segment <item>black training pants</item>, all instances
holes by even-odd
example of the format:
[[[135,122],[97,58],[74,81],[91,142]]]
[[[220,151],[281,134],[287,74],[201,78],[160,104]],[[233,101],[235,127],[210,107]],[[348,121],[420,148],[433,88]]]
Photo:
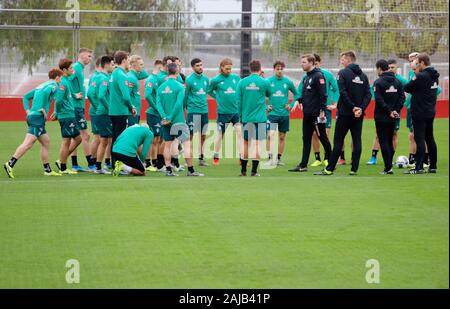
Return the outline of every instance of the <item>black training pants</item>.
[[[430,162],[430,169],[437,169],[437,148],[434,137],[433,131],[433,127],[434,117],[428,118],[417,118],[413,117],[413,124],[414,138],[417,146],[416,151],[416,170],[420,170],[423,169],[424,158],[425,152],[425,142],[428,149],[429,156]]]
[[[395,122],[375,122],[376,130],[381,150],[384,162],[384,170],[389,172],[392,168],[393,157],[395,152],[393,142],[393,137],[395,129]]]
[[[331,152],[331,145],[326,133],[325,123],[317,123],[317,117],[311,116],[304,116],[302,124],[303,136],[303,149],[302,160],[299,166],[302,168],[306,168],[308,163],[309,158],[311,149],[311,141],[314,131],[316,131],[320,141],[324,148],[325,154],[324,160],[328,160]]]

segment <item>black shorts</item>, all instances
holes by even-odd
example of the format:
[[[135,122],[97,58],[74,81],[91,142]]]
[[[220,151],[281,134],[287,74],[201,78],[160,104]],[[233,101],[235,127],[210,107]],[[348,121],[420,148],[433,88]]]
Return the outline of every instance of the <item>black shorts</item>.
[[[114,156],[116,161],[120,161],[126,165],[138,170],[142,172],[145,172],[145,167],[137,156],[133,157],[127,156],[113,151],[112,156]]]

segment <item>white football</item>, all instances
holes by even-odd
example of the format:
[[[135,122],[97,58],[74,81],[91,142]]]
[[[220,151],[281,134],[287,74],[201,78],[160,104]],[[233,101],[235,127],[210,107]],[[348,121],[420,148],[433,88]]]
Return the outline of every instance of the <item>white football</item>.
[[[399,168],[406,168],[408,166],[409,162],[408,158],[405,156],[399,156],[396,161],[396,166]]]

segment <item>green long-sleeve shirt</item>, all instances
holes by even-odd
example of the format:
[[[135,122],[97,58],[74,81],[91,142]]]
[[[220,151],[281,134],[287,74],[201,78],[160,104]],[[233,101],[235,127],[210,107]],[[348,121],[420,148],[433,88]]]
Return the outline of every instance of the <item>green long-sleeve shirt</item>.
[[[128,78],[127,74],[123,68],[117,67],[114,71],[111,76],[111,80],[109,86],[110,95],[109,106],[109,115],[113,116],[124,115],[131,115],[131,112],[134,106],[130,95],[130,91]]]
[[[95,94],[96,94],[96,89],[98,86],[96,78],[98,76],[99,72],[95,71],[90,77],[89,79],[87,93],[87,99],[88,97],[90,103],[89,114],[90,116],[95,115],[96,115],[96,111],[98,106],[98,100]]]
[[[169,78],[169,79],[158,87],[156,99],[156,108],[161,118],[171,122],[172,124],[185,123],[183,103],[184,98],[185,94],[184,86],[173,78]]]
[[[67,77],[63,76],[61,79],[61,82],[56,92],[55,99],[55,114],[58,119],[73,118],[75,117],[74,108],[73,98],[71,94],[70,83]]]
[[[288,78],[284,76],[280,78],[274,75],[268,78],[270,85],[270,92],[269,103],[272,107],[272,111],[269,111],[269,115],[280,116],[289,116],[289,112],[286,108],[286,106],[289,102],[289,90],[293,94],[293,98],[296,98],[298,95],[297,90],[293,82]]]
[[[215,98],[217,105],[217,114],[230,114],[237,113],[236,90],[241,77],[235,74],[230,74],[226,76],[222,74],[219,74],[211,80],[209,88],[208,93],[211,97]]]
[[[96,115],[108,115],[109,113],[109,102],[110,98],[109,85],[111,76],[103,72],[100,72],[96,77],[96,84],[98,85],[96,89],[96,93],[95,95],[98,101],[98,107],[97,105]]]
[[[188,113],[208,113],[207,93],[209,86],[209,81],[208,77],[202,74],[197,74],[194,72],[187,78],[185,83],[186,87],[185,92],[184,105],[186,108]]]
[[[86,89],[84,85],[84,66],[79,62],[77,62],[73,65],[74,73],[68,78],[71,84],[71,88],[72,96],[74,100],[74,107],[77,108],[85,108]],[[82,93],[82,97],[83,98],[77,99],[76,94],[78,93]]]
[[[144,70],[138,73],[132,70],[130,70],[127,75],[128,77],[129,84],[130,90],[130,95],[133,105],[135,106],[137,115],[140,115],[140,112],[142,103],[141,98],[139,81],[148,77],[148,73]]]
[[[319,68],[322,73],[325,79],[326,90],[327,94],[327,106],[338,102],[339,98],[339,91],[338,84],[333,74],[329,71],[325,69]],[[304,81],[308,74],[304,74],[301,81],[298,86],[298,95],[296,99],[292,101],[291,106],[292,108],[294,105],[296,100],[301,97],[302,93],[303,85]]]
[[[145,91],[144,95],[147,102],[148,102],[149,106],[146,112],[148,114],[159,116],[159,114],[156,108],[156,98],[157,90],[159,86],[157,75],[152,73],[146,80],[145,83]]]
[[[48,114],[50,107],[51,103],[55,96],[58,85],[54,80],[50,80],[43,83],[37,87],[33,90],[27,93],[24,97],[24,106],[25,110],[29,110],[28,115],[42,115],[41,109],[44,109],[47,114]],[[27,105],[25,105],[25,98],[30,98],[34,99],[32,101],[31,108],[28,108],[29,104],[29,101],[27,101]]]
[[[269,81],[261,77],[257,74],[251,74],[251,75],[241,80],[238,85],[236,95],[238,109],[238,113],[242,122],[245,123],[261,123],[267,121],[266,110],[267,110],[266,97],[270,97],[270,85]]]
[[[139,156],[140,159],[143,163],[145,160],[147,155],[153,139],[153,134],[148,127],[146,127],[136,124],[125,129],[119,136],[115,142],[113,146],[112,151],[124,155],[131,157],[136,157],[138,149],[142,144],[142,149]]]

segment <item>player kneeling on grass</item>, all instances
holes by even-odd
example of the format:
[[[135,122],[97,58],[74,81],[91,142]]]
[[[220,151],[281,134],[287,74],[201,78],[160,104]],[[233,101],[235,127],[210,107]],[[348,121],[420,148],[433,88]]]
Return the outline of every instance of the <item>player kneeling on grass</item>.
[[[144,162],[154,136],[147,124],[141,124],[143,125],[136,124],[125,129],[119,136],[113,145],[112,150],[112,155],[116,158],[114,170],[112,174],[114,176],[118,176],[122,172],[126,174],[131,174],[137,176],[145,176],[145,171]]]
[[[205,176],[194,170],[192,162],[192,153],[191,144],[189,138],[189,129],[185,121],[183,108],[184,92],[184,86],[176,80],[178,75],[179,69],[176,63],[172,63],[168,65],[168,80],[160,85],[157,91],[157,95],[156,108],[161,117],[162,121],[161,135],[164,141],[164,155],[166,170],[166,176],[179,176],[172,171],[171,159],[172,161],[172,155],[178,154],[178,142],[184,143],[184,155],[188,168],[187,176]],[[174,162],[176,166],[178,162]]]
[[[38,140],[41,144],[41,159],[43,163],[45,176],[61,176],[59,172],[52,171],[48,161],[48,152],[50,141],[49,137],[45,129],[45,124],[51,103],[54,97],[63,72],[59,68],[54,68],[49,71],[48,75],[50,80],[40,85],[23,96],[23,105],[27,115],[28,131],[23,142],[16,150],[16,151],[9,161],[4,164],[4,168],[9,178],[14,178],[13,171],[13,167],[17,162],[34,144]],[[29,99],[33,99],[31,108],[29,108]]]
[[[70,83],[68,79],[74,72],[72,61],[66,58],[64,58],[59,61],[59,67],[63,72],[60,85],[56,92],[55,99],[55,110],[50,120],[58,119],[61,127],[61,131],[62,139],[60,151],[60,158],[55,163],[59,169],[61,174],[77,174],[77,171],[73,171],[67,168],[67,158],[78,146],[82,141],[78,127],[76,124],[75,111],[72,96],[70,89]],[[73,138],[74,142],[71,142]]]

